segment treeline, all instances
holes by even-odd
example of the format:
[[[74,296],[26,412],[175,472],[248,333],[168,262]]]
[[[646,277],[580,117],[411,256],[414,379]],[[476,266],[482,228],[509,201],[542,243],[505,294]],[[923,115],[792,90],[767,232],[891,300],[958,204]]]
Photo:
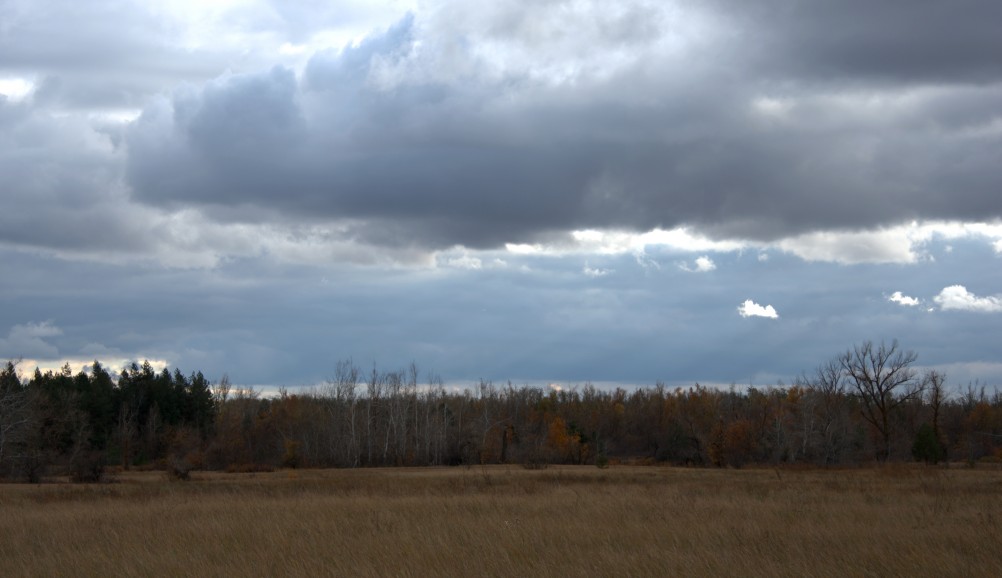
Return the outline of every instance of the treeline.
[[[828,465],[868,463],[875,460],[978,461],[1002,458],[1002,394],[976,386],[949,392],[940,373],[914,371],[915,353],[900,350],[896,342],[890,345],[865,343],[823,363],[788,386],[722,390],[700,386],[671,389],[661,384],[634,390],[606,390],[587,385],[562,390],[485,382],[460,392],[446,389],[439,378],[421,379],[416,365],[398,371],[364,370],[349,360],[337,363],[332,378],[312,391],[267,397],[231,386],[225,378],[212,385],[199,373],[156,372],[148,365],[127,367],[115,381],[96,361],[89,372],[38,373],[21,380],[12,362],[0,373],[0,476],[34,481],[49,473],[66,472],[79,481],[99,478],[105,465],[161,467],[182,478],[192,469],[250,470],[283,467],[370,467],[513,463],[535,468],[554,463],[603,465],[617,461],[739,467],[746,464],[806,463]]]
[[[36,370],[30,379],[21,380],[15,362],[8,362],[0,371],[0,477],[36,482],[51,471],[64,471],[77,481],[95,481],[101,478],[106,463],[121,463],[124,467],[161,461],[172,451],[176,452],[183,448],[199,449],[211,439],[218,408],[208,381],[200,372],[185,376],[179,370],[156,372],[148,362],[126,368],[115,379],[95,360],[89,371],[74,375],[67,364],[58,372]]]

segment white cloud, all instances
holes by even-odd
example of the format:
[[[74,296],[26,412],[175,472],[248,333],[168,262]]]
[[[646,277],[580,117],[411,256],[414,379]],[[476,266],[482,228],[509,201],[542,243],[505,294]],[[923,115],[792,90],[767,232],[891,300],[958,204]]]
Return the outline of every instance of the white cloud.
[[[504,246],[507,252],[517,255],[528,255],[547,254],[546,250],[541,245],[535,244],[512,243],[508,243]]]
[[[34,88],[34,83],[24,78],[16,77],[0,77],[0,96],[3,96],[12,101],[19,101],[24,99],[31,93]]]
[[[847,265],[865,263],[915,263],[919,257],[915,249],[915,241],[909,234],[909,229],[899,227],[885,230],[854,232],[815,232],[781,240],[775,244],[779,249],[797,256],[807,261],[833,262]]]
[[[989,313],[1002,312],[1002,297],[996,296],[981,297],[969,292],[964,285],[954,285],[944,288],[933,300],[944,310],[954,310]]]
[[[913,263],[932,259],[924,247],[934,239],[984,239],[991,243],[997,253],[1002,254],[1002,225],[995,223],[965,223],[950,221],[910,222],[894,227],[860,231],[817,231],[765,243],[738,239],[711,239],[688,227],[680,227],[669,230],[657,229],[642,233],[592,229],[572,231],[568,241],[534,244],[506,244],[508,253],[557,257],[587,254],[613,255],[631,253],[646,261],[650,247],[686,253],[707,252],[727,253],[751,249],[759,251],[757,259],[763,262],[769,259],[768,251],[777,249],[811,262],[828,262],[846,265],[867,264]],[[685,270],[702,272],[713,270],[711,257],[704,255],[691,264],[679,265]],[[706,259],[702,266],[700,259]]]
[[[455,247],[448,250],[438,252],[433,255],[432,262],[435,267],[475,271],[505,269],[509,267],[509,263],[505,260],[496,256],[497,251],[481,251],[473,250],[463,247]],[[418,259],[408,264],[417,267],[424,266]],[[400,261],[401,266],[406,264]]]
[[[687,252],[705,251],[722,252],[738,251],[748,246],[744,240],[713,240],[707,237],[693,233],[686,226],[670,230],[654,229],[645,233],[634,233],[618,231],[588,230],[573,231],[571,235],[574,241],[573,246],[565,249],[574,252],[607,254],[642,253],[649,247],[660,247]],[[556,248],[547,248],[551,251]]]
[[[448,259],[445,263],[451,267],[472,270],[479,270],[483,268],[483,264],[481,259],[467,255],[463,255],[458,257]]]
[[[774,319],[778,318],[778,314],[774,307],[771,305],[762,306],[749,299],[747,300],[738,307],[739,314],[743,317],[762,317]]]
[[[740,240],[712,240],[707,237],[690,232],[686,227],[669,230],[656,229],[642,233],[592,229],[571,231],[569,240],[542,244],[506,243],[505,250],[510,253],[522,255],[533,255],[557,257],[587,254],[609,255],[632,254],[643,256],[649,247],[656,247],[683,252],[711,251],[716,252],[731,252],[743,250],[749,244]]]
[[[709,257],[704,255],[695,259],[694,263],[691,267],[688,263],[682,262],[684,263],[679,264],[680,269],[689,272],[709,272],[714,270],[717,268],[715,263]]]
[[[931,259],[922,248],[935,238],[946,239],[980,238],[992,242],[996,251],[1002,253],[1002,225],[995,223],[963,223],[951,221],[931,221],[927,222],[913,222],[899,226],[867,231],[837,231],[815,232],[784,239],[774,243],[775,247],[809,261],[833,262],[847,265],[866,263],[914,263],[922,259]]]
[[[583,273],[588,276],[595,278],[602,277],[608,275],[614,270],[597,268],[591,268],[587,263],[583,269]]]
[[[890,301],[905,306],[915,306],[921,303],[919,299],[912,297],[903,295],[901,291],[896,291],[887,299]]]

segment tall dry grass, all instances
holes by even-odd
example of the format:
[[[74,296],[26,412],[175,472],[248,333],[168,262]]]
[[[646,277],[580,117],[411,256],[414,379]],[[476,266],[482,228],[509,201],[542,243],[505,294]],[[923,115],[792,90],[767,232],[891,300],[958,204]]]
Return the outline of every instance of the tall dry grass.
[[[0,485],[0,574],[7,576],[628,576],[695,575],[738,576],[1002,576],[1002,475],[998,472],[901,467],[838,471],[700,470],[645,467],[584,468],[558,467],[532,472],[514,466],[465,469],[290,471],[261,474],[195,474],[194,482],[169,482],[158,472],[119,475],[118,483],[82,486],[66,484]]]

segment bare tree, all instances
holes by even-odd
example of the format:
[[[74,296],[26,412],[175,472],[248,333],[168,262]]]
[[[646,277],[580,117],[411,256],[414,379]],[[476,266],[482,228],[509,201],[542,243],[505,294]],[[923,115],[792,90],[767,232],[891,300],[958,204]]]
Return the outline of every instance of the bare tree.
[[[939,424],[940,418],[940,410],[948,395],[945,389],[945,375],[935,370],[929,370],[923,377],[925,388],[928,392],[928,400],[932,413],[932,427],[937,440],[941,440]]]
[[[372,371],[366,385],[366,434],[367,454],[366,465],[370,467],[373,463],[373,458],[374,424],[381,401],[385,377],[378,372],[374,362]]]
[[[819,365],[815,370],[814,375],[808,379],[805,375],[802,379],[812,391],[812,395],[815,399],[815,409],[818,419],[818,434],[820,438],[820,461],[826,465],[836,464],[842,460],[849,444],[849,426],[850,420],[846,394],[847,376],[839,359],[833,359]]]
[[[322,403],[327,413],[329,423],[326,430],[329,457],[335,464],[357,467],[359,463],[358,437],[356,427],[356,413],[358,402],[357,392],[361,371],[350,358],[337,362],[334,377],[329,378],[321,390]]]
[[[219,383],[212,387],[212,396],[217,408],[226,402],[229,397],[231,389],[231,384],[229,380],[228,374],[224,373]]]
[[[839,363],[860,398],[863,418],[877,429],[882,441],[880,459],[885,461],[890,457],[892,432],[891,415],[903,403],[921,397],[923,390],[923,382],[916,380],[916,373],[911,367],[918,355],[911,351],[901,351],[895,339],[889,347],[882,342],[876,349],[870,340],[854,347],[839,357]]]

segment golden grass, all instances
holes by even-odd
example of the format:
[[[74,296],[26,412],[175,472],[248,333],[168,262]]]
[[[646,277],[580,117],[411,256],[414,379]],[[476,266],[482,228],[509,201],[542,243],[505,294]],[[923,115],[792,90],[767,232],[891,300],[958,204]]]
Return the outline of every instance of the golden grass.
[[[0,574],[7,576],[593,576],[1002,576],[1002,474],[996,471],[948,470],[898,466],[872,470],[806,471],[681,469],[652,467],[553,467],[540,471],[500,466],[483,468],[295,471],[249,474],[195,473],[193,482],[168,482],[162,472],[119,474],[117,483],[84,486],[67,484],[0,485]]]

